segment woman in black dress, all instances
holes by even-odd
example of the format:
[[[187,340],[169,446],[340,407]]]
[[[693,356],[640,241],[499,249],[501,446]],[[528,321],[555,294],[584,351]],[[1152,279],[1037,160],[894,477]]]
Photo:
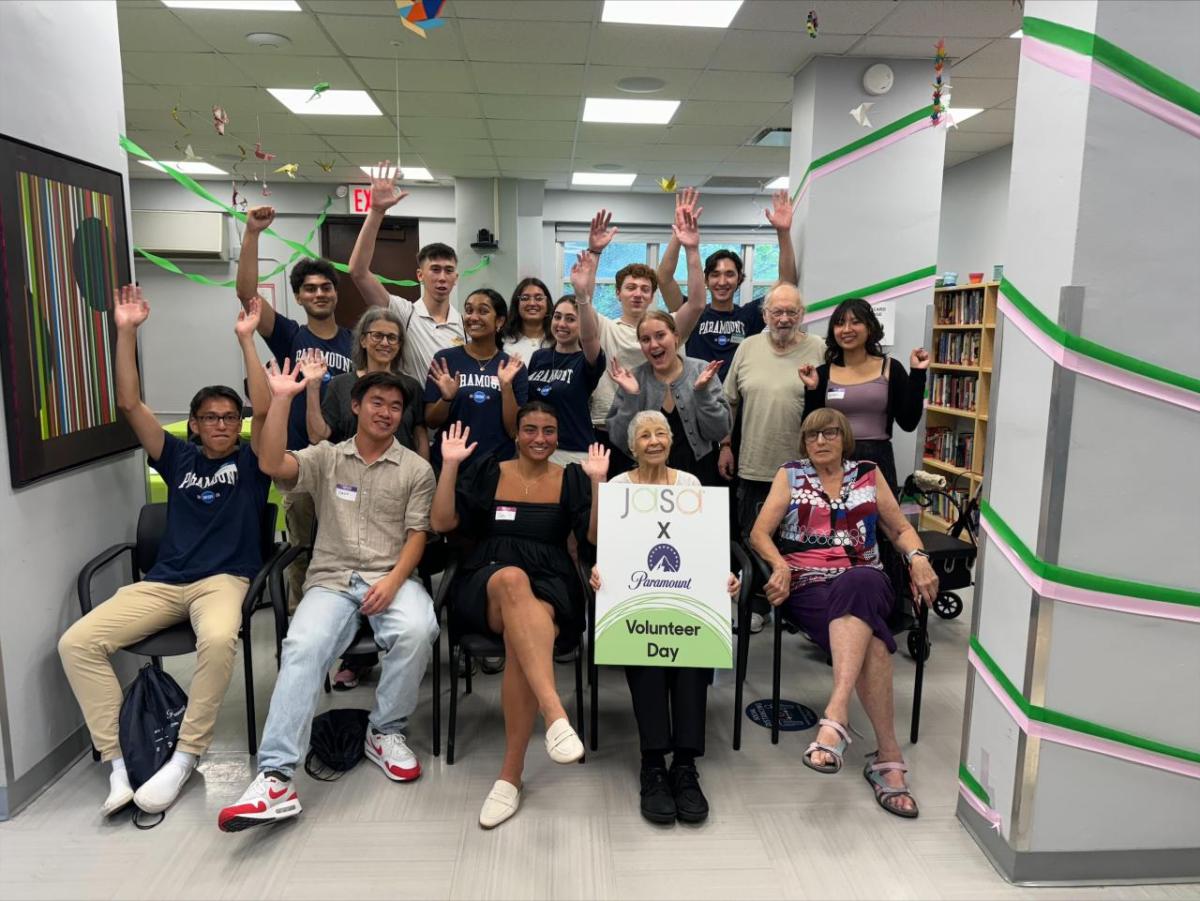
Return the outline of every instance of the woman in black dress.
[[[578,636],[584,621],[584,596],[566,545],[570,534],[594,544],[596,527],[595,487],[607,477],[608,453],[601,444],[592,444],[586,464],[561,467],[549,461],[557,446],[557,418],[553,407],[537,400],[521,406],[516,419],[516,458],[507,461],[488,456],[459,471],[475,449],[469,428],[455,422],[443,432],[441,446],[443,466],[431,512],[432,528],[444,534],[458,529],[478,541],[461,568],[450,610],[459,631],[502,635],[507,657],[501,693],[506,733],[506,750],[500,774],[481,810],[480,825],[490,829],[512,816],[518,808],[525,753],[534,721],[539,711],[546,723],[546,751],[555,763],[574,763],[583,756],[584,746],[569,722],[555,684],[553,655],[556,635]]]

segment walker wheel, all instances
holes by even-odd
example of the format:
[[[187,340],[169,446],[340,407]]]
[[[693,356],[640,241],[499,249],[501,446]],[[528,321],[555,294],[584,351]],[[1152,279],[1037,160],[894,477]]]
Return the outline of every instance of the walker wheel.
[[[963,601],[956,593],[947,591],[939,594],[934,602],[933,607],[935,613],[942,619],[952,619],[957,617],[962,613],[963,607]]]

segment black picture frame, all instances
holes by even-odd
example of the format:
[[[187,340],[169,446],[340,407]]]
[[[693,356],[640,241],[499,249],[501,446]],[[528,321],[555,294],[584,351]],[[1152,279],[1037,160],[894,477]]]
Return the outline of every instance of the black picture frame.
[[[58,473],[137,447],[136,436],[116,406],[115,352],[116,332],[112,307],[112,289],[132,282],[123,174],[0,133],[0,302],[0,348],[3,358],[3,385],[10,474],[15,489]]]

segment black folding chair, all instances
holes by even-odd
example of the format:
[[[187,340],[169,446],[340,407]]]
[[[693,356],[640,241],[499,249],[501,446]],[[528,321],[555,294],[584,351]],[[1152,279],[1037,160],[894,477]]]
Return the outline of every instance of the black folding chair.
[[[263,515],[260,539],[264,564],[249,584],[242,607],[241,635],[244,667],[248,744],[250,754],[257,753],[257,726],[255,713],[251,629],[252,614],[257,610],[274,604],[270,575],[274,566],[286,553],[289,545],[275,542],[276,506],[268,503]],[[91,587],[93,579],[100,570],[124,554],[129,553],[133,582],[140,581],[155,563],[166,524],[167,503],[155,503],[142,506],[137,524],[136,541],[113,545],[86,563],[78,575],[77,588],[82,613],[85,617],[94,607]],[[195,653],[196,637],[189,621],[184,620],[120,650],[150,657],[154,666],[161,669],[163,657]]]

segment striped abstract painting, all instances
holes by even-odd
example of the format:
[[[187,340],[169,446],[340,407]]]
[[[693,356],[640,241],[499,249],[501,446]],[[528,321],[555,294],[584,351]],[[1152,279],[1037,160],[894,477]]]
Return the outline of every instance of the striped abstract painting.
[[[24,172],[17,172],[28,288],[30,368],[43,441],[117,421],[109,305],[118,277],[114,229],[113,196]]]

